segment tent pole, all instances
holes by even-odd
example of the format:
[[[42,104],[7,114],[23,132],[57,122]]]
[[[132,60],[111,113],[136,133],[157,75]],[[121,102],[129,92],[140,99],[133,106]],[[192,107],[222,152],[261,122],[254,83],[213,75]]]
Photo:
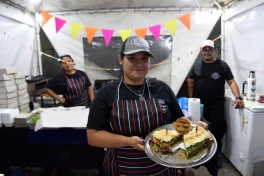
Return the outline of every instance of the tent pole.
[[[40,26],[37,20],[35,20],[36,30],[35,29],[36,33],[35,32],[36,36],[36,43],[37,51],[38,67],[38,74],[41,75],[43,74],[42,65],[42,61],[41,57],[42,59],[41,50],[40,35]]]

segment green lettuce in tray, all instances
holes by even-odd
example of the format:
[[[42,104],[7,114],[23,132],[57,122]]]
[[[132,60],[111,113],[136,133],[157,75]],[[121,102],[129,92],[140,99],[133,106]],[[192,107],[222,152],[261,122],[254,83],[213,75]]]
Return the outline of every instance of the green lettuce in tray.
[[[35,115],[32,119],[27,122],[31,123],[36,123],[40,118],[40,114],[39,113]]]

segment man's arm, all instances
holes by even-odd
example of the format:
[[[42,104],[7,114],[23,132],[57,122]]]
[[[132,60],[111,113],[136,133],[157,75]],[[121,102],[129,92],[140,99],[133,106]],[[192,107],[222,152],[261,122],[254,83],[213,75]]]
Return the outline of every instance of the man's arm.
[[[192,79],[188,78],[188,86],[189,98],[193,98],[193,91],[194,83],[194,79]]]
[[[236,82],[234,79],[230,79],[232,80],[227,81],[228,84],[231,89],[233,94],[236,98],[239,97],[240,97],[240,92]],[[232,103],[236,105],[235,109],[236,108],[242,108],[244,107],[244,103],[243,100],[237,99]]]
[[[91,102],[94,100],[94,92],[92,86],[89,86],[88,88],[88,92],[89,98]]]
[[[230,79],[232,80],[227,81],[228,84],[231,89],[233,94],[235,97],[239,97],[240,95],[239,89],[237,85],[235,80],[234,79]]]

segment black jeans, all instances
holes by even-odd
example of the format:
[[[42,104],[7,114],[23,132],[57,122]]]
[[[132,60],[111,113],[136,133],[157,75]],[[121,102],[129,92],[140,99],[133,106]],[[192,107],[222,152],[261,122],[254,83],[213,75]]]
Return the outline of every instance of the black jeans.
[[[205,166],[211,175],[215,176],[218,172],[218,154],[221,150],[222,146],[222,139],[226,131],[227,126],[226,125],[226,121],[224,118],[224,98],[218,100],[212,101],[201,100],[201,103],[204,104],[204,109],[203,116],[206,120],[210,122],[209,129],[209,130],[214,136],[216,140],[218,147],[217,145],[217,150],[214,156],[206,163],[205,162]]]

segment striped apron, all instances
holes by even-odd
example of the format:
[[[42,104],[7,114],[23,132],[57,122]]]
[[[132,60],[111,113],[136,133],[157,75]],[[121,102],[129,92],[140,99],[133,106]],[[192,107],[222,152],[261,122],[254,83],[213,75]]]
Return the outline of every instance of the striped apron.
[[[166,123],[161,107],[157,99],[151,97],[153,97],[149,90],[150,84],[146,78],[146,82],[149,95],[149,98],[142,101],[138,100],[119,100],[119,90],[122,80],[120,82],[117,88],[115,101],[112,106],[112,110],[110,120],[110,132],[127,136],[138,136],[144,139],[151,131],[160,126]],[[161,175],[168,176],[176,176],[176,169],[166,167],[158,164],[154,162],[146,155],[144,151],[140,151],[131,147],[119,147],[117,148],[111,148],[107,149],[104,162],[105,174],[107,176],[127,176],[125,175],[134,176],[154,175],[157,176]]]
[[[67,83],[67,87],[66,100],[69,101],[71,106],[85,106],[89,105],[88,87],[86,85],[86,81],[85,76],[82,76],[76,69],[76,71],[79,76],[80,77],[74,78],[68,78],[68,77],[64,72],[64,74],[66,78]]]

